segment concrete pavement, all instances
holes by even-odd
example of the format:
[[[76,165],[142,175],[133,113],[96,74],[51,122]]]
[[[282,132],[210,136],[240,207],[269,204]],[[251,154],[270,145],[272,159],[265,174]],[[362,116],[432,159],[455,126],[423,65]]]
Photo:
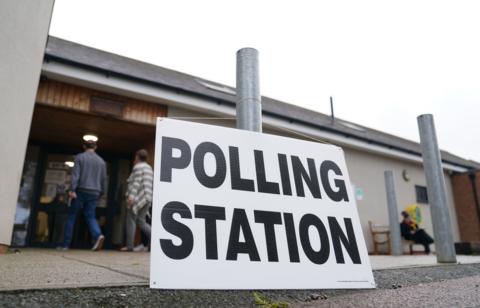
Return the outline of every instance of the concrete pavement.
[[[149,253],[122,253],[115,251],[108,251],[94,252],[86,250],[78,250],[60,251],[45,249],[23,249],[18,253],[13,253],[0,256],[0,272],[3,276],[0,280],[0,291],[13,290],[88,287],[96,287],[130,285],[143,285],[148,284],[149,274]]]
[[[399,256],[379,255],[374,256],[370,256],[372,267],[375,270],[393,269],[404,268],[419,267],[432,266],[447,265],[437,263],[435,255],[407,255]],[[480,255],[457,255],[457,264],[471,264],[480,263]]]
[[[377,289],[361,290],[204,290],[169,290],[151,289],[146,286],[128,286],[85,288],[70,288],[0,292],[0,307],[10,308],[27,307],[66,307],[153,307],[259,307],[257,297],[260,296],[273,307],[280,307],[280,303],[286,303],[290,306],[339,307],[479,307],[480,287],[477,281],[480,271],[480,264],[469,264],[467,265],[453,265],[380,270],[374,271],[375,280],[377,284]]]
[[[148,285],[149,273],[149,253],[123,253],[116,251],[109,251],[93,252],[86,250],[78,250],[60,251],[49,249],[35,249],[30,248],[19,250],[19,253],[10,253],[0,257],[0,272],[3,276],[0,280],[0,291],[35,289],[45,289],[91,287],[123,286]],[[435,256],[416,255],[412,256],[369,256],[374,270],[417,267],[438,265]],[[480,263],[480,256],[458,256],[458,262],[462,264]]]
[[[345,308],[350,307],[354,308],[373,307],[434,307],[438,308],[445,307],[480,307],[480,275],[475,276],[444,280],[439,282],[425,283],[398,288],[373,290],[331,297],[324,301],[308,302],[304,304],[297,304],[291,306],[293,307],[340,307]]]

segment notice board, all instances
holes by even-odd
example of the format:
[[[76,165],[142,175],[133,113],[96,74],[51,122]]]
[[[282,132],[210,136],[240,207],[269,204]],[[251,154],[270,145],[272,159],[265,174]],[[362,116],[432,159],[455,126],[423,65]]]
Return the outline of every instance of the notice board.
[[[151,251],[150,284],[151,288],[180,289],[307,289],[340,288],[374,288],[375,284],[358,214],[357,208],[342,149],[336,146],[235,129],[175,120],[158,118],[156,136]]]

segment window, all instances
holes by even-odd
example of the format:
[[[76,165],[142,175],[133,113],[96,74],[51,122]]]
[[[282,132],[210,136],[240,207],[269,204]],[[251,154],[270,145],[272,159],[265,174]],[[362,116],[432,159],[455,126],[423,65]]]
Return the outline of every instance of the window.
[[[427,188],[424,186],[415,185],[416,198],[416,202],[419,203],[428,203],[428,201]]]
[[[12,239],[12,246],[25,246],[27,243],[27,232],[30,219],[30,214],[33,209],[33,206],[35,202],[34,197],[34,189],[36,184],[37,170],[40,151],[40,147],[28,145],[23,168],[15,216]]]

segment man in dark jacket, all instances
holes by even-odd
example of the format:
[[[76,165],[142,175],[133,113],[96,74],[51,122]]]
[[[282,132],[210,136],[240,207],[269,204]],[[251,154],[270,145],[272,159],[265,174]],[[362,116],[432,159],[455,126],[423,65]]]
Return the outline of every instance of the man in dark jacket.
[[[403,211],[402,213],[403,219],[400,225],[401,231],[401,235],[407,240],[414,241],[415,243],[424,245],[425,249],[425,254],[430,254],[430,249],[429,245],[435,241],[423,229],[419,229],[417,224],[412,220],[407,212]]]
[[[87,140],[84,144],[84,152],[75,156],[74,166],[72,172],[72,181],[69,193],[71,200],[71,204],[68,211],[68,218],[65,227],[64,242],[62,248],[67,250],[71,243],[74,226],[79,209],[83,207],[83,213],[92,237],[96,241],[92,249],[95,251],[102,249],[105,237],[102,233],[95,216],[98,201],[105,192],[106,186],[106,165],[104,161],[95,151],[97,147],[96,142]]]

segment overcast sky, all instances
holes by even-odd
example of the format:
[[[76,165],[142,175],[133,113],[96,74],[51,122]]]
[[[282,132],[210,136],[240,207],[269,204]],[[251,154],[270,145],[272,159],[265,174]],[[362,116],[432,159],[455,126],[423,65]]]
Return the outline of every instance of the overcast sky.
[[[79,1],[56,0],[50,34],[65,39],[229,85],[235,86],[235,52],[242,47],[255,47],[260,53],[261,91],[263,95],[325,113],[330,113],[329,96],[334,96],[336,116],[347,120],[413,140],[419,141],[416,116],[423,113],[434,113],[440,145],[444,149],[463,157],[480,161],[480,139],[477,134],[480,129],[480,2],[476,1],[288,1],[245,0],[239,1],[218,0],[132,1]]]

